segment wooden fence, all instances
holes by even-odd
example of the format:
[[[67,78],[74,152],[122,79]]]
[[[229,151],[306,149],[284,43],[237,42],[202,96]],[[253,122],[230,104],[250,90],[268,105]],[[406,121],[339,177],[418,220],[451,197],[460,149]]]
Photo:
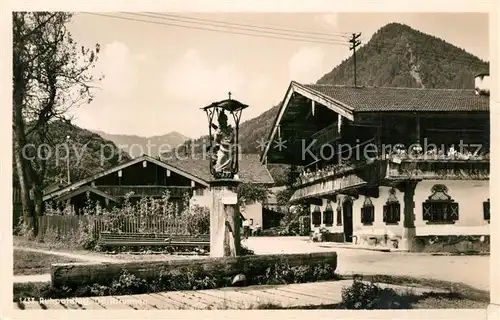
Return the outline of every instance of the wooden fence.
[[[109,221],[109,218],[104,216],[88,216],[66,215],[48,215],[39,217],[38,216],[39,233],[38,237],[43,237],[49,230],[53,230],[59,235],[68,235],[74,233],[82,226],[89,226],[95,236],[101,232],[108,231],[134,233],[161,233],[181,235],[182,234],[189,234],[187,226],[184,222],[172,217],[149,217],[145,218],[135,217],[122,217],[113,221]],[[27,221],[30,226],[33,224],[33,217]]]

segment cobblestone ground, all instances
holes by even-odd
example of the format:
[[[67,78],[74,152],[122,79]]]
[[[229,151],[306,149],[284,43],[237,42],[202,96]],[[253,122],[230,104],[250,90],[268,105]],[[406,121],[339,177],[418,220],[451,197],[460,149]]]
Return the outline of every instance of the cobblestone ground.
[[[424,278],[463,283],[482,290],[489,290],[489,256],[433,256],[429,254],[394,252],[384,252],[336,247],[334,243],[316,243],[308,242],[306,237],[253,237],[246,240],[247,246],[258,254],[319,252],[336,251],[338,255],[338,264],[337,273],[342,274],[350,274],[354,273],[367,274],[378,274]]]

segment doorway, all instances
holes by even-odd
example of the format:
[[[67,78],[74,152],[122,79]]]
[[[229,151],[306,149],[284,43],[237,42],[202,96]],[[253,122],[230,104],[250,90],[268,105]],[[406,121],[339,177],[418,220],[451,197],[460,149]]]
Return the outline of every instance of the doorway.
[[[351,198],[352,197],[346,197],[343,202],[342,206],[343,218],[343,225],[344,241],[347,242],[352,242],[353,230],[353,202]]]

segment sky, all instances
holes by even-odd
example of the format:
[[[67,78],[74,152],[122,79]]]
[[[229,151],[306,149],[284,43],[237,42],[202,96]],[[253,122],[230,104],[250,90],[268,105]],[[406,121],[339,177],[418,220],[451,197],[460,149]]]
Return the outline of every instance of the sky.
[[[99,42],[101,49],[98,62],[92,73],[105,76],[91,103],[72,110],[75,125],[92,130],[100,130],[114,134],[126,134],[148,137],[177,131],[191,138],[196,138],[207,133],[207,118],[201,108],[215,101],[226,99],[231,91],[232,98],[250,106],[242,114],[242,121],[256,117],[281,101],[290,82],[313,83],[351,55],[346,37],[353,33],[361,33],[362,44],[366,43],[379,28],[391,22],[404,23],[417,30],[439,37],[485,60],[489,60],[488,15],[479,13],[245,13],[108,13],[104,16],[77,12],[68,27],[78,45],[93,46]],[[244,24],[247,30],[223,27],[213,21]],[[249,31],[247,26],[258,26],[262,32]],[[326,37],[330,39],[326,44],[324,40],[311,40]],[[298,30],[293,32],[276,29]]]

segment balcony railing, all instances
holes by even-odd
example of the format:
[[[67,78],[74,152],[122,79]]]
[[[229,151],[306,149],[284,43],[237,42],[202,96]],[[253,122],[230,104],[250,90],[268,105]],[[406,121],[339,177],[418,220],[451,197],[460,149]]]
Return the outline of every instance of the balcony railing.
[[[318,151],[321,147],[322,145],[330,143],[340,137],[340,133],[338,131],[338,122],[335,122],[317,132],[311,136],[312,141],[311,142],[315,140],[315,142],[311,149],[313,152]]]
[[[390,160],[393,164],[410,163],[453,163],[458,164],[462,163],[466,166],[475,164],[489,164],[490,160],[489,151],[475,155],[455,153],[451,154],[412,154],[400,153],[384,154],[378,157],[378,160]],[[357,167],[370,163],[367,158],[366,161],[356,161],[356,164],[350,161],[346,160],[341,164],[333,164],[317,170],[312,170],[308,169],[301,173],[294,186],[298,187],[311,184],[330,179],[342,174],[347,171],[351,171]],[[481,166],[476,168],[482,168]]]
[[[155,186],[136,186],[127,186],[121,185],[117,186],[99,185],[95,187],[113,196],[122,197],[131,192],[133,192],[133,196],[137,196],[148,197],[153,196],[158,197],[164,195],[166,191],[169,191],[171,197],[183,197],[186,192],[190,192],[192,188],[191,187],[187,187]]]

